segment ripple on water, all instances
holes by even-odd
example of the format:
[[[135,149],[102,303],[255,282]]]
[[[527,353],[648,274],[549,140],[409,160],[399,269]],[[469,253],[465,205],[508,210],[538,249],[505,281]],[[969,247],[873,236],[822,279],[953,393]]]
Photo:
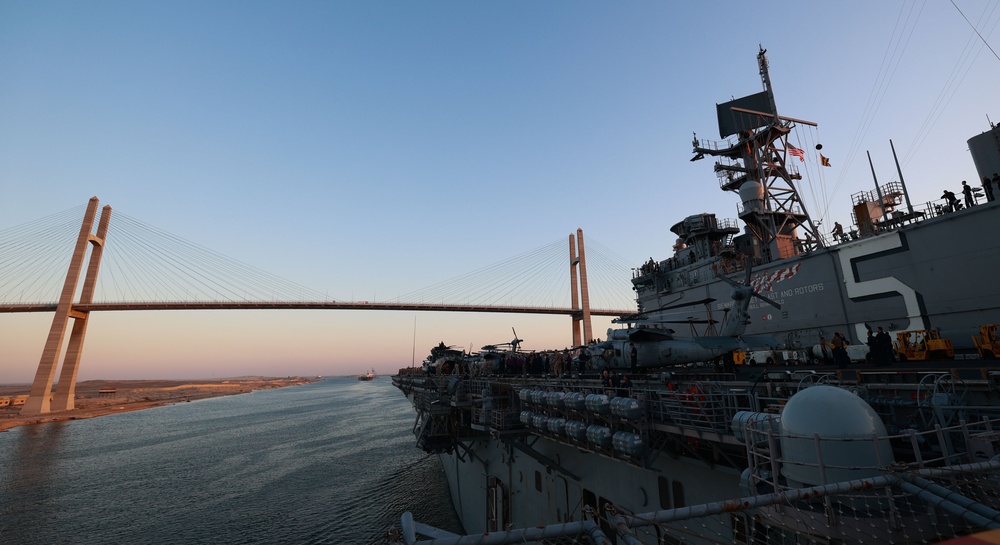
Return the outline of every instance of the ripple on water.
[[[356,379],[328,379],[313,384],[212,399],[85,420],[18,428],[0,435],[0,466],[10,470],[0,472],[0,543],[191,543],[234,544],[287,542],[294,543],[383,543],[386,530],[407,510],[419,521],[456,532],[462,530],[451,506],[439,459],[416,450],[411,432],[414,416],[407,399],[386,380],[359,383]]]

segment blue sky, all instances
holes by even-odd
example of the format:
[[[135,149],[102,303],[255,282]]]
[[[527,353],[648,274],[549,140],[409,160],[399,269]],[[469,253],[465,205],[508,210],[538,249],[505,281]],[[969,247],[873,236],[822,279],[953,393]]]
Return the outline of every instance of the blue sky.
[[[339,299],[408,293],[567,236],[577,228],[635,264],[669,256],[671,224],[699,211],[735,218],[736,196],[720,192],[709,161],[690,163],[692,134],[717,140],[714,104],[761,90],[755,58],[759,44],[767,48],[780,113],[820,123],[797,142],[809,151],[802,191],[814,217],[848,224],[850,194],[872,188],[865,150],[870,150],[881,182],[897,178],[888,143],[893,138],[913,200],[924,203],[977,178],[965,141],[999,119],[1000,64],[950,2],[599,2],[595,1],[505,2],[114,2],[7,1],[0,4],[0,230],[85,203],[93,195],[124,214]],[[80,378],[113,378],[356,373],[373,366],[385,373],[412,360],[413,313],[218,312],[93,317]],[[438,341],[468,346],[507,340],[512,325],[533,349],[568,345],[568,318],[421,314],[417,319],[417,362]],[[51,316],[0,315],[0,383],[31,379]],[[955,0],[995,50],[1000,48],[996,3]],[[815,142],[834,163],[828,170],[816,167]]]

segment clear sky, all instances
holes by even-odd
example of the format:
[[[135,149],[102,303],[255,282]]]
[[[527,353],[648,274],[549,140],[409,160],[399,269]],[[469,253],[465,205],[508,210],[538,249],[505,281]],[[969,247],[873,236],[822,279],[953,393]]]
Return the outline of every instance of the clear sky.
[[[694,212],[736,217],[736,195],[720,192],[709,161],[691,162],[691,138],[718,139],[714,104],[761,90],[755,57],[759,44],[767,49],[779,113],[820,123],[794,141],[808,151],[802,190],[814,218],[850,224],[849,195],[872,187],[867,150],[883,183],[897,178],[889,146],[893,139],[914,202],[927,202],[978,178],[965,143],[1000,118],[1000,63],[950,1],[811,2],[513,1],[495,2],[35,1],[6,0],[0,8],[0,230],[81,205],[95,195],[114,210],[338,299],[408,293],[570,235],[577,228],[636,264],[670,253],[670,226]],[[466,346],[507,341],[514,326],[528,349],[569,345],[569,319],[525,316],[296,311],[221,311],[92,315],[80,378],[150,378],[357,373],[373,366],[383,373],[411,364],[416,326],[416,363],[439,341]],[[0,383],[31,380],[52,315],[0,315]],[[954,0],[994,49],[1000,49],[998,2]],[[833,167],[819,169],[814,144],[821,143]]]

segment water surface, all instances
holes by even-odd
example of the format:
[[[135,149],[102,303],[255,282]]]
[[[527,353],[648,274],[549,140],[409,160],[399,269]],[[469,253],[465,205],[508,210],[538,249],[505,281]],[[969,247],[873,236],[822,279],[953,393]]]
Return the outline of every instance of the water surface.
[[[415,415],[409,403],[386,377],[368,383],[344,377],[299,386],[198,401],[83,420],[24,426],[0,434],[0,543],[202,543],[225,544],[266,543],[384,543],[385,532],[408,509],[418,521],[456,532],[462,531],[449,499],[439,460],[416,449],[411,431]]]

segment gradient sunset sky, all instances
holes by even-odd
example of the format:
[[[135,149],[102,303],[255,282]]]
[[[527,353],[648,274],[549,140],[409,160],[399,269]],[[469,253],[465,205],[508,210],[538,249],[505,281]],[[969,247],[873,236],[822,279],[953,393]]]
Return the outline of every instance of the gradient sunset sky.
[[[710,161],[690,162],[692,136],[718,140],[715,104],[761,90],[755,55],[765,47],[780,113],[820,124],[792,140],[807,151],[802,189],[811,213],[825,225],[850,224],[850,194],[873,188],[866,152],[870,151],[881,183],[897,179],[889,145],[893,139],[913,202],[925,203],[978,178],[965,142],[1000,119],[1000,61],[975,32],[1000,51],[998,2],[946,1],[607,2],[586,0],[533,2],[19,1],[0,2],[0,231],[86,203],[92,195],[126,215],[337,299],[377,299],[423,288],[585,230],[587,236],[636,264],[668,256],[673,240],[668,227],[690,214],[707,212],[734,219],[737,197],[720,191]],[[355,374],[373,367],[383,374],[421,360],[438,341],[468,347],[510,340],[512,326],[530,349],[561,348],[571,343],[567,317],[343,311],[216,311],[93,314],[79,379],[175,378]],[[50,314],[0,314],[0,384],[32,380],[51,319]],[[817,142],[833,166],[818,167]],[[594,330],[602,337],[608,320],[598,320]]]

